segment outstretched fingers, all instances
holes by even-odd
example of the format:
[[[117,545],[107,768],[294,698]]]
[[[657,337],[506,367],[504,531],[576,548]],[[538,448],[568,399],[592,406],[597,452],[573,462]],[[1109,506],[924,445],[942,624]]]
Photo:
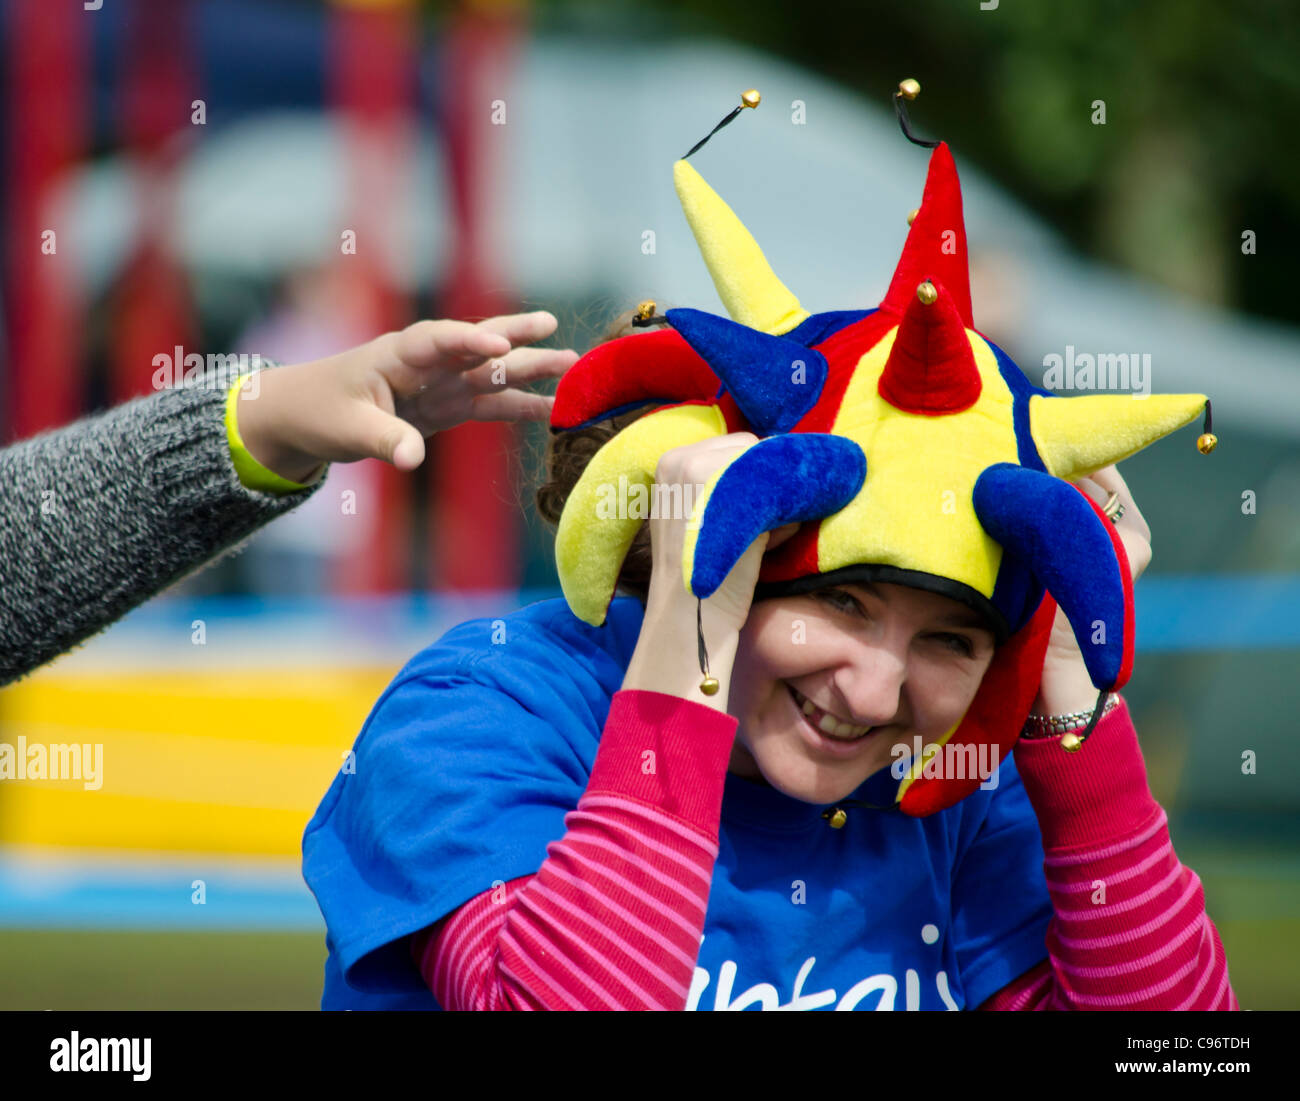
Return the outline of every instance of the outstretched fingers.
[[[550,418],[554,401],[553,396],[512,389],[508,389],[501,392],[481,395],[473,400],[471,419],[477,421],[544,421]]]
[[[464,373],[463,378],[475,393],[491,393],[548,379],[561,377],[579,358],[577,353],[571,349],[517,348],[505,356],[496,358]]]
[[[470,322],[454,320],[425,320],[414,323],[396,334],[396,357],[407,365],[418,370],[440,367],[462,370],[475,366],[489,357],[506,355],[511,346],[509,339],[503,335]]]
[[[500,388],[500,365],[505,360],[508,373],[519,369],[525,373],[518,381],[559,375],[578,358],[572,350],[528,349],[523,346],[553,334],[557,323],[553,315],[544,313],[505,315],[474,322],[454,320],[423,320],[384,338],[382,363],[391,383],[402,393],[413,393],[439,379],[468,381],[472,389],[482,392]],[[509,384],[516,382],[512,373]]]
[[[477,327],[485,331],[503,336],[515,347],[546,338],[554,333],[558,325],[557,319],[549,311],[535,311],[537,312],[502,315],[485,319],[476,323]]]
[[[459,320],[428,320],[415,323],[400,332],[398,350],[402,361],[416,367],[450,366],[460,370],[476,367],[487,358],[504,356],[512,349],[551,336],[558,323],[554,316],[543,311],[535,313],[503,315],[474,322]]]

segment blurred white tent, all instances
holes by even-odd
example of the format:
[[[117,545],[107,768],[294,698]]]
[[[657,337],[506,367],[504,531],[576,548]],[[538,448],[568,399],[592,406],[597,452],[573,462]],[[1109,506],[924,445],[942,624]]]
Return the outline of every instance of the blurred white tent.
[[[721,42],[672,45],[621,43],[597,51],[590,41],[541,36],[526,43],[500,99],[506,104],[504,125],[484,121],[500,144],[499,169],[489,207],[500,269],[530,307],[597,298],[620,309],[650,295],[663,303],[722,310],[675,199],[671,163],[717,122],[747,86],[760,88],[764,102],[715,137],[692,161],[749,226],[782,280],[813,310],[874,307],[884,292],[907,232],[906,213],[919,203],[928,154],[901,137],[886,98],[874,103],[780,60]],[[1009,351],[1036,381],[1045,355],[1067,351],[1150,354],[1153,391],[1209,393],[1217,424],[1289,438],[1300,437],[1300,333],[1208,307],[1078,258],[1062,241],[964,160],[960,135],[948,135],[962,174],[977,326]],[[320,114],[276,114],[215,130],[184,163],[174,229],[175,249],[184,262],[199,269],[267,276],[319,261],[336,250],[347,221],[345,148],[337,126]],[[437,146],[425,120],[411,120],[417,144],[385,247],[401,284],[437,283],[448,253],[445,190]],[[135,228],[131,165],[116,159],[83,171],[61,194],[82,245],[88,289],[101,291],[128,255]],[[917,130],[927,134],[923,96],[915,109]]]

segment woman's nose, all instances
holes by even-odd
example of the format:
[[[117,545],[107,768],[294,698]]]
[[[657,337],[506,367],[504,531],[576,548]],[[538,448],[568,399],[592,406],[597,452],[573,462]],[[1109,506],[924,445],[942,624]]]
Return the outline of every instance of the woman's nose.
[[[872,725],[884,725],[894,721],[898,714],[902,689],[906,679],[907,664],[905,658],[886,647],[873,646],[860,649],[854,657],[837,671],[834,678],[837,689],[850,708],[855,722]]]

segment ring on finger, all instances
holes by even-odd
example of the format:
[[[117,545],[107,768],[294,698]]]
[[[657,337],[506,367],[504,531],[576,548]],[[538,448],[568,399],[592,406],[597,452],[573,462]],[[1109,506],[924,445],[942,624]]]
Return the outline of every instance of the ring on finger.
[[[1106,502],[1102,507],[1103,511],[1112,522],[1117,524],[1119,520],[1123,515],[1125,511],[1125,506],[1120,501],[1119,494],[1112,491],[1109,496]]]

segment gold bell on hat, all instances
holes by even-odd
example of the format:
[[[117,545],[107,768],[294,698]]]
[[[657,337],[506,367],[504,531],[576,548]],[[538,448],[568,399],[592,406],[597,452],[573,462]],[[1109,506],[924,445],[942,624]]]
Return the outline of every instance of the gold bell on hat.
[[[824,812],[823,817],[827,818],[830,826],[835,829],[842,829],[847,820],[847,814],[842,808],[835,808],[833,812]]]
[[[1217,437],[1212,431],[1212,412],[1211,401],[1207,399],[1205,405],[1205,414],[1202,434],[1197,438],[1196,445],[1199,452],[1206,455],[1210,454],[1217,445]]]
[[[700,685],[700,691],[706,695],[713,696],[719,691],[720,683],[718,679],[711,676],[706,676],[702,681]]]
[[[931,281],[927,280],[918,285],[916,292],[918,300],[924,305],[928,306],[933,304],[938,298],[937,290]]]
[[[1076,752],[1081,747],[1082,742],[1078,735],[1072,732],[1067,732],[1061,738],[1060,745],[1066,751],[1072,753]]]

